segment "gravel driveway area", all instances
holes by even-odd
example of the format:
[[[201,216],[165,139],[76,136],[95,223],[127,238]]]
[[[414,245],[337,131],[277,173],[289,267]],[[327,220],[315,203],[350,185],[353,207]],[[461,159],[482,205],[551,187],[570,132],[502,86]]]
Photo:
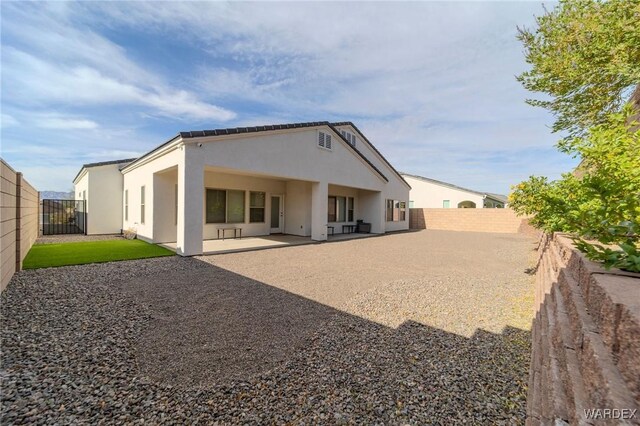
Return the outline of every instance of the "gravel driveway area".
[[[520,235],[419,231],[355,240],[195,258],[172,257],[18,272],[1,297],[1,423],[276,424],[450,424],[455,423],[516,424],[524,422],[534,279],[524,272],[533,262],[535,241]]]

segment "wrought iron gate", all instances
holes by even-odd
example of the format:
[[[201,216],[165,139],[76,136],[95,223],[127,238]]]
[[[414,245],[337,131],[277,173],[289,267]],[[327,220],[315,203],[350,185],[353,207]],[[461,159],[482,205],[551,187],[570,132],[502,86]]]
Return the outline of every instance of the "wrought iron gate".
[[[43,199],[41,207],[42,215],[42,229],[43,235],[70,234],[85,234],[87,221],[86,207],[85,200],[69,200]]]

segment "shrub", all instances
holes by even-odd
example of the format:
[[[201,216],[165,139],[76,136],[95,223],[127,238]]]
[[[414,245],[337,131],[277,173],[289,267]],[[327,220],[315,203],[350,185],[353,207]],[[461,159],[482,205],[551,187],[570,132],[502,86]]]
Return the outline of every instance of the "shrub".
[[[582,161],[576,173],[563,175],[561,179],[550,182],[544,177],[531,177],[513,188],[510,198],[510,206],[519,214],[534,215],[531,224],[548,232],[560,231],[571,233],[578,249],[586,254],[588,258],[603,263],[606,268],[615,267],[640,273],[640,253],[639,240],[640,220],[640,130],[637,122],[631,120],[633,110],[629,105],[620,113],[610,114],[606,122],[593,127],[585,138],[573,138],[567,146],[574,155],[582,157]]]

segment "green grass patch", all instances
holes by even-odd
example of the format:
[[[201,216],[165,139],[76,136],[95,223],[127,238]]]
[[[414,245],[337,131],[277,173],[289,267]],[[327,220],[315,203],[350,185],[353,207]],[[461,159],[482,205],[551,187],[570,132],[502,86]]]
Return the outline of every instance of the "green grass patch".
[[[165,248],[139,240],[116,239],[118,240],[110,240],[83,242],[76,242],[52,244],[37,244],[32,247],[23,262],[23,269],[33,269],[106,262],[147,258],[176,255],[175,253]]]

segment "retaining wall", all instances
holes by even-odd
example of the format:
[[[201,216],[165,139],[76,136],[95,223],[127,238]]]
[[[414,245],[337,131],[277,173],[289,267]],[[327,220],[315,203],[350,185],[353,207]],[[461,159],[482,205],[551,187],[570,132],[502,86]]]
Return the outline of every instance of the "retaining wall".
[[[572,424],[640,424],[640,408],[631,419],[631,411],[640,407],[640,275],[617,270],[608,271],[588,260],[572,246],[572,242],[561,233],[553,236],[545,235],[541,239],[536,277],[535,301],[536,313],[532,329],[532,350],[527,403],[527,425],[558,424],[560,420]]]
[[[35,241],[38,235],[39,192],[25,180],[20,173],[11,168],[4,160],[0,159],[0,284],[0,291],[4,290],[14,273],[21,269],[24,258]]]
[[[462,209],[430,208],[412,208],[410,211],[410,229],[425,229],[459,231],[483,232],[506,233],[531,232],[537,232],[529,226],[526,218],[519,217],[510,209]]]

